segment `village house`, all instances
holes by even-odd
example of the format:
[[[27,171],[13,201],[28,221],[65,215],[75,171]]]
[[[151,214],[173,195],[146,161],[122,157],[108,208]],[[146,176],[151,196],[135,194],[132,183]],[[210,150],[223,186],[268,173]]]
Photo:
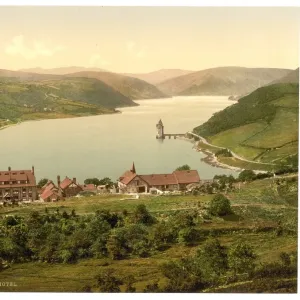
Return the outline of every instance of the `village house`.
[[[52,182],[54,181],[49,180],[42,188],[40,192],[40,199],[44,201],[45,202],[51,202],[58,201],[61,197],[61,192],[60,194],[58,187]]]
[[[33,201],[37,199],[37,189],[35,176],[34,171],[34,167],[30,170],[12,170],[9,166],[7,171],[0,171],[0,200],[5,201]]]
[[[81,185],[77,183],[76,178],[70,179],[67,175],[63,181],[60,180],[60,176],[57,176],[57,185],[54,184],[53,181],[49,180],[42,188],[40,194],[40,199],[46,202],[51,201],[56,201],[63,198],[66,198],[75,196],[81,192],[85,190]]]
[[[155,188],[161,191],[181,191],[185,190],[189,184],[196,183],[200,183],[200,178],[198,172],[194,170],[175,171],[170,174],[159,174],[141,175],[137,175],[134,163],[133,162],[132,168],[124,173],[119,179],[118,185],[120,192],[127,193],[149,193],[151,189]]]

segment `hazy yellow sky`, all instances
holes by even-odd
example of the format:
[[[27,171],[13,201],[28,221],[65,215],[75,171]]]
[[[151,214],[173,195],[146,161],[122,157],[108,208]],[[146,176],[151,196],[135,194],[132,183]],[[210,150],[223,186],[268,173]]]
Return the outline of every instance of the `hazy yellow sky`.
[[[148,72],[164,68],[178,68],[190,70],[198,70],[219,66],[276,67],[294,69],[298,67],[299,51],[299,32],[300,8],[242,8],[166,7],[0,7],[0,24],[1,28],[0,43],[0,69],[15,69],[35,67],[50,68],[68,66],[76,66],[97,67],[116,72]]]

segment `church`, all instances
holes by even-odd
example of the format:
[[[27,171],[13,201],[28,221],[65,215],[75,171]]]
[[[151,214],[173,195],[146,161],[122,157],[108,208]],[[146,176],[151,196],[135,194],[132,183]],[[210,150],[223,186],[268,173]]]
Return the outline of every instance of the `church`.
[[[175,171],[169,174],[155,174],[141,175],[137,174],[136,169],[133,162],[131,169],[126,171],[119,179],[118,182],[119,191],[122,193],[149,193],[151,188],[155,188],[162,191],[184,191],[189,184],[196,183],[200,183],[200,178],[197,170],[191,170]]]

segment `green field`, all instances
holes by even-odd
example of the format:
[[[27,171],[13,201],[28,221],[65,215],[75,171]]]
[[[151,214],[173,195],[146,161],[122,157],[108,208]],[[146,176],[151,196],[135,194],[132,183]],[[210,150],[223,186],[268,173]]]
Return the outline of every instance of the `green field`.
[[[264,164],[257,162],[249,162],[232,157],[219,157],[218,159],[220,162],[225,164],[231,166],[243,169],[255,170],[268,171],[273,172],[277,170],[278,166],[270,164]]]
[[[241,240],[246,242],[252,246],[258,256],[258,263],[277,261],[281,252],[290,253],[297,250],[297,188],[298,182],[295,177],[280,178],[280,185],[277,184],[275,179],[265,179],[237,185],[235,190],[226,195],[230,200],[235,214],[227,217],[214,217],[210,219],[200,219],[214,195],[194,196],[144,196],[139,199],[129,200],[128,196],[122,195],[110,196],[106,195],[83,198],[75,198],[56,203],[43,203],[20,207],[4,207],[0,209],[1,216],[8,215],[21,215],[26,216],[33,210],[44,213],[46,207],[49,213],[54,213],[58,208],[60,212],[66,211],[70,213],[73,208],[80,215],[91,214],[100,209],[108,209],[114,212],[121,212],[125,209],[131,214],[138,204],[145,204],[147,208],[156,218],[163,220],[176,211],[180,210],[196,212],[200,218],[197,227],[202,232],[207,232],[217,237],[223,246],[229,246]],[[14,281],[18,287],[2,287],[2,291],[61,292],[72,292],[81,290],[84,286],[91,285],[93,291],[97,291],[95,284],[95,275],[106,269],[113,269],[121,279],[131,273],[135,278],[136,292],[142,292],[146,285],[158,280],[159,286],[164,286],[166,282],[160,268],[161,264],[170,260],[177,260],[183,257],[188,257],[195,254],[198,248],[202,246],[203,241],[199,241],[195,245],[187,246],[180,244],[174,244],[162,251],[153,252],[150,256],[145,258],[134,256],[119,260],[113,260],[109,257],[82,259],[75,263],[56,263],[32,262],[12,264],[11,267],[1,272],[1,281]],[[279,222],[281,227],[290,233],[276,234]],[[125,289],[125,285],[121,285],[121,292]]]
[[[298,109],[292,109],[279,108],[276,114],[270,125],[264,130],[252,137],[251,137],[242,143],[247,146],[258,147],[256,148],[272,149],[280,147],[290,142],[298,140]]]
[[[95,281],[94,276],[101,270],[109,268],[114,270],[121,277],[131,274],[139,280],[134,284],[138,292],[142,292],[146,285],[158,279],[160,285],[165,284],[165,279],[159,270],[159,266],[170,259],[179,259],[184,256],[188,256],[195,253],[197,247],[185,247],[177,245],[164,252],[159,253],[148,258],[132,258],[124,260],[116,261],[109,259],[91,259],[83,260],[75,264],[57,264],[31,263],[17,264],[6,270],[1,273],[1,281],[15,281],[18,287],[2,288],[2,291],[19,292],[71,292],[78,291],[84,286],[89,285],[93,285]],[[245,240],[254,246],[259,256],[260,262],[276,260],[279,258],[279,253],[283,251],[288,252],[297,250],[297,242],[295,237],[290,236],[274,238],[274,234],[270,233],[260,233],[258,234],[239,234],[234,237],[227,236],[223,236],[219,238],[223,245],[229,245],[239,239]],[[124,290],[124,286],[122,286],[120,291]]]
[[[276,161],[280,160],[283,158],[288,157],[291,155],[297,155],[298,153],[298,140],[297,142],[293,142],[286,145],[277,149],[270,151],[265,152],[259,159],[262,162],[271,162],[276,163]]]
[[[78,214],[88,214],[95,213],[96,210],[106,209],[117,212],[121,212],[125,209],[131,212],[138,204],[145,204],[151,213],[165,213],[180,210],[186,210],[195,209],[199,202],[204,205],[210,201],[213,195],[206,195],[197,197],[191,196],[186,196],[182,198],[181,196],[141,196],[140,199],[132,199],[132,196],[120,195],[99,195],[97,196],[78,198],[72,198],[67,200],[54,203],[37,203],[33,205],[26,205],[22,207],[17,206],[13,207],[4,207],[0,208],[0,215],[14,214],[27,215],[33,210],[43,213],[47,207],[49,211],[56,211],[57,207],[61,211],[65,210],[70,213],[73,208],[75,208]],[[125,199],[129,197],[129,201]]]

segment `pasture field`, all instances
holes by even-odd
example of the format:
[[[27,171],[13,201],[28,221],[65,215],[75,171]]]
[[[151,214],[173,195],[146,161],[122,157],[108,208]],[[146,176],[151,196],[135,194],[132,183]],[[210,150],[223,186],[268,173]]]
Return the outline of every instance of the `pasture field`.
[[[298,109],[291,109],[281,108],[278,109],[275,117],[272,121],[269,127],[264,130],[251,138],[244,142],[245,145],[261,148],[276,148],[282,146],[287,143],[298,140]]]
[[[244,241],[251,245],[258,257],[257,263],[278,261],[281,252],[289,253],[297,251],[297,187],[298,183],[296,174],[292,177],[281,177],[254,181],[249,183],[236,184],[235,190],[225,194],[231,203],[234,214],[224,217],[201,218],[214,195],[158,196],[143,196],[138,199],[134,199],[128,195],[104,195],[82,198],[74,198],[55,203],[40,203],[22,207],[1,207],[0,212],[0,217],[6,215],[27,215],[33,210],[44,213],[46,207],[49,212],[54,213],[58,208],[60,212],[65,211],[69,213],[75,208],[76,214],[93,214],[96,210],[107,209],[113,212],[122,212],[125,208],[130,214],[138,204],[145,204],[148,210],[158,219],[163,220],[178,210],[184,210],[198,213],[200,219],[197,226],[204,238],[192,246],[186,246],[182,244],[173,244],[162,251],[154,251],[150,256],[145,258],[134,256],[119,260],[114,260],[109,257],[82,259],[74,263],[52,263],[36,262],[16,263],[1,272],[1,281],[15,282],[17,287],[2,287],[1,291],[36,292],[71,292],[82,291],[83,287],[88,285],[92,287],[92,291],[97,292],[95,277],[99,272],[108,269],[114,270],[118,277],[123,278],[130,274],[134,276],[135,280],[134,286],[137,292],[142,292],[148,284],[158,281],[159,286],[164,286],[166,279],[163,275],[160,268],[162,263],[194,255],[199,247],[201,248],[208,236],[217,237],[222,245],[227,247],[239,241]],[[241,289],[236,288],[240,285],[221,287],[219,291],[225,290],[239,292],[246,283],[240,283]],[[284,228],[284,233],[278,234],[278,226]],[[121,285],[121,291],[125,291],[125,285]],[[217,289],[213,290],[208,289],[207,292],[217,292]],[[254,284],[250,279],[246,284]],[[292,285],[295,286],[295,278]],[[252,290],[249,286],[248,291]]]

